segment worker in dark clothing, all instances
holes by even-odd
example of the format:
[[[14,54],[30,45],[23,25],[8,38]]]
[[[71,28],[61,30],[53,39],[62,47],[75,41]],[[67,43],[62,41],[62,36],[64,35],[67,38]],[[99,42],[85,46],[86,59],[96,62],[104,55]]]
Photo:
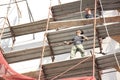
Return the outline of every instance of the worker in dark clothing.
[[[94,16],[92,13],[90,8],[85,8],[85,14],[86,12],[85,17],[86,18],[93,18]]]
[[[82,44],[83,42],[83,40],[88,40],[88,38],[86,36],[82,35],[82,31],[81,30],[77,30],[76,32],[76,36],[73,37],[72,41],[67,42],[67,41],[64,43],[69,44],[73,43],[73,45],[71,49],[70,59],[74,58],[76,54],[77,50],[78,51],[81,53],[81,57],[84,57],[84,48]]]

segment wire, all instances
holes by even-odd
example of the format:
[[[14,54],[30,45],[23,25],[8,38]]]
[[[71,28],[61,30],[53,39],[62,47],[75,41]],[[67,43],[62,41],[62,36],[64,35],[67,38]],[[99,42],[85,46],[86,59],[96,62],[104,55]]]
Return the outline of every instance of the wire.
[[[45,41],[47,33],[50,20],[50,14],[52,2],[52,0],[50,0],[50,5],[48,14],[48,18],[46,28],[46,30],[44,34],[43,45],[41,56],[40,65],[39,77],[38,80],[40,80],[40,79],[42,72],[42,62],[44,55],[45,48],[45,44],[46,40]]]

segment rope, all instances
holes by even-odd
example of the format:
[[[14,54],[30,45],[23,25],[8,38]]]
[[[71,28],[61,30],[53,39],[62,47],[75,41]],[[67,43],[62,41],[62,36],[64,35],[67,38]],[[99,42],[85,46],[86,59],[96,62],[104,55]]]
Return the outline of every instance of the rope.
[[[103,11],[104,11],[103,8],[102,2],[103,1],[99,0],[102,11],[102,15],[104,23],[103,26],[104,24],[105,28],[108,38],[110,36],[108,31],[107,26],[105,23],[106,23],[105,16],[104,18]]]
[[[20,17],[22,16],[21,13],[21,12],[18,5],[16,0],[14,0],[17,8],[19,18]]]
[[[120,65],[118,59],[116,55],[116,53],[114,53],[114,55],[117,65],[120,71]]]
[[[27,10],[28,8],[28,13],[30,21],[30,22],[34,22],[34,19],[32,13],[28,4],[28,1],[26,0]],[[35,34],[33,32],[33,39],[35,39]]]
[[[1,46],[1,41],[4,31],[4,27],[5,29],[6,22],[8,18],[8,14],[10,9],[11,0],[10,0],[7,10],[7,11],[4,23],[2,29],[0,36],[0,48]]]
[[[12,2],[10,3],[4,4],[0,4],[0,6],[5,6],[10,4],[14,4],[17,2]],[[17,3],[25,1],[26,0],[22,0],[20,1],[16,1],[18,2]]]
[[[50,0],[50,5],[48,14],[48,18],[46,28],[43,41],[43,46],[41,55],[40,66],[39,76],[38,80],[40,80],[40,79],[42,72],[42,62],[44,55],[45,48],[45,44],[46,40],[45,41],[47,33],[50,20],[50,14],[51,8],[52,0]]]
[[[81,61],[75,65],[69,68],[65,71],[56,76],[49,80],[54,80],[59,77],[66,73],[67,72],[71,70],[81,64],[87,60],[91,58],[92,57],[89,57]]]
[[[102,2],[103,1],[99,0],[102,11],[102,14],[104,22],[105,26],[104,24],[107,34],[107,36],[110,37],[107,27],[106,23],[105,25],[106,22],[105,17],[103,15],[103,7]],[[120,71],[120,65],[118,59],[116,55],[116,53],[114,53],[114,55],[117,65]],[[112,46],[113,46],[113,45],[112,44]]]
[[[97,1],[95,0],[95,4],[94,11],[95,9],[94,14],[94,33],[93,46],[93,76],[95,76],[95,48],[96,36],[96,11],[97,7],[96,9],[97,3]]]
[[[26,4],[28,9],[28,11],[30,22],[32,22],[33,21],[34,23],[34,19],[32,13],[28,4],[28,1],[26,0]]]

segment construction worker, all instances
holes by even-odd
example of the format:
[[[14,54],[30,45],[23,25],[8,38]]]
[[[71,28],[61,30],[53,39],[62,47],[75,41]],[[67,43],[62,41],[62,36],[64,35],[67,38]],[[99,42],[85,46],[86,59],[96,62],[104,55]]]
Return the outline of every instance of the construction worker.
[[[77,30],[76,32],[76,36],[73,37],[72,41],[67,41],[69,42],[66,41],[63,43],[68,44],[72,44],[73,42],[73,45],[71,49],[70,58],[71,59],[75,57],[77,51],[79,51],[81,53],[81,57],[84,57],[84,48],[82,44],[83,42],[83,40],[87,40],[89,39],[85,36],[84,36],[82,31],[81,30]]]
[[[92,13],[90,8],[85,8],[85,18],[93,18],[94,16]]]

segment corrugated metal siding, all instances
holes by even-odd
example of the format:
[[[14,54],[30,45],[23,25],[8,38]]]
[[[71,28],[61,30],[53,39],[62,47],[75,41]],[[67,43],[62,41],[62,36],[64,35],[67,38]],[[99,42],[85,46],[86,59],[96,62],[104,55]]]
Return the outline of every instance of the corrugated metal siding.
[[[82,27],[78,26],[76,27],[78,28],[75,28],[64,30],[54,32],[48,33],[48,36],[47,37],[52,47],[52,49],[55,55],[56,54],[65,53],[70,52],[71,46],[73,45],[66,45],[62,42],[67,41],[73,40],[72,39],[76,34],[76,30],[80,29],[83,30],[85,36],[86,36],[90,39],[88,40],[83,42],[83,45],[85,49],[89,49],[93,48],[93,31],[94,33],[93,29],[93,25],[88,25],[86,26],[80,26]],[[99,44],[97,38],[96,41],[96,47],[99,47]]]
[[[85,59],[86,58],[81,58],[79,59],[75,59],[61,62],[53,63],[45,65],[43,65],[43,69],[45,70],[45,75],[47,80],[49,80],[54,77],[70,68],[75,65],[81,61]],[[93,70],[92,65],[93,67],[92,62],[92,57],[90,60],[89,58],[86,62],[79,65],[63,75],[57,78],[57,79],[64,78],[75,77],[92,76],[92,68]],[[97,75],[98,68],[100,71],[103,70],[113,68],[117,66],[116,61],[113,54],[109,55],[108,55],[96,58],[96,64],[97,62],[96,71],[96,78],[98,78],[98,74]],[[120,53],[116,53],[118,60],[119,64],[120,62]],[[96,79],[98,80],[100,79]]]
[[[80,19],[81,18],[80,7],[81,2],[80,1],[76,1],[74,2],[68,3],[55,6],[53,6],[51,10],[53,15],[54,20],[63,20],[76,19]],[[104,10],[115,10],[120,9],[120,5],[119,7],[120,4],[120,1],[118,0],[113,0],[115,1],[111,0],[101,0],[102,4]],[[92,9],[93,11],[94,7],[94,0],[82,0],[82,9],[81,7],[82,11],[86,8],[88,7]],[[98,7],[97,5],[98,11],[97,9],[98,12],[97,13],[99,14],[99,10],[101,10],[101,6],[99,4],[101,3],[98,2]],[[82,14],[84,18],[84,13],[82,13]]]

